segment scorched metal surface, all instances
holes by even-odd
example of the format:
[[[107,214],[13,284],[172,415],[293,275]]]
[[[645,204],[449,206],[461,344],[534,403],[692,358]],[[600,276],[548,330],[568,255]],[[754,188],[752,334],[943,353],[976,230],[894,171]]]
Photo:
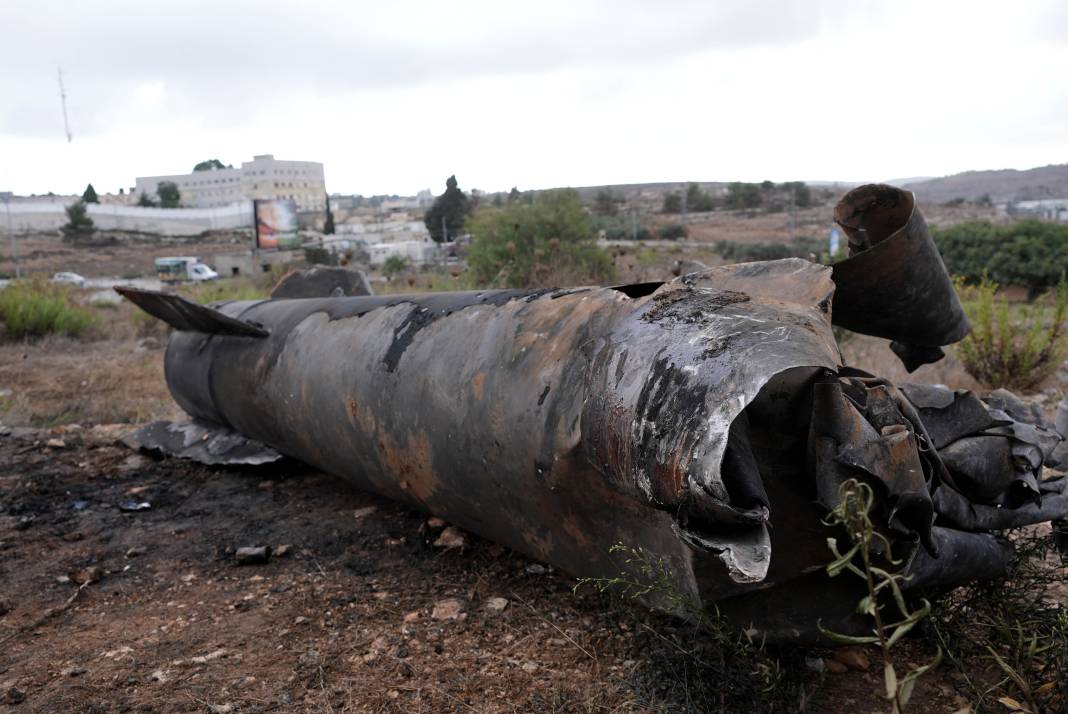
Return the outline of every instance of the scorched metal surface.
[[[198,306],[173,295],[123,289],[122,294],[176,327],[166,352],[166,378],[176,400],[193,418],[259,442],[368,489],[420,508],[578,576],[613,577],[626,567],[609,551],[617,542],[642,549],[665,564],[678,591],[774,638],[814,637],[818,620],[838,631],[865,628],[854,609],[861,593],[847,578],[826,578],[828,528],[821,522],[844,479],[861,477],[877,486],[877,522],[906,554],[914,588],[939,588],[999,573],[1012,549],[962,512],[984,494],[964,496],[941,459],[913,404],[893,385],[842,365],[831,327],[831,307],[854,317],[866,304],[875,333],[905,341],[910,359],[931,359],[930,349],[959,338],[966,325],[941,261],[903,271],[888,262],[899,295],[881,308],[873,294],[893,290],[875,269],[840,268],[886,245],[921,262],[933,249],[913,203],[879,188],[876,203],[840,215],[844,225],[859,213],[882,242],[858,246],[856,255],[832,269],[799,259],[716,267],[662,284],[553,290],[502,290],[405,296],[283,299]],[[908,283],[919,273],[921,282],[944,282],[931,294],[916,294]],[[1049,514],[1024,503],[1021,520]],[[905,311],[903,294],[926,309]],[[182,430],[155,428],[169,440]],[[927,398],[924,408],[949,402]],[[975,429],[991,426],[980,414]],[[939,439],[953,430],[940,424]]]

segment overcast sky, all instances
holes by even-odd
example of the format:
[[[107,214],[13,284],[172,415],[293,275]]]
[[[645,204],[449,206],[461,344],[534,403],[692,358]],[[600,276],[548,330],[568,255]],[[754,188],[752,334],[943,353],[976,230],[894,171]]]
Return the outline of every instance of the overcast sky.
[[[1068,2],[1038,1],[697,0],[485,2],[229,1],[2,0],[0,21],[0,191],[79,193],[90,180],[101,193],[132,186],[136,176],[188,172],[197,161],[213,157],[237,165],[257,154],[324,162],[328,191],[364,194],[442,191],[445,177],[455,172],[463,189],[498,190],[680,180],[878,180],[991,168],[1022,168],[1068,161]],[[62,67],[73,142],[66,140],[56,79]]]

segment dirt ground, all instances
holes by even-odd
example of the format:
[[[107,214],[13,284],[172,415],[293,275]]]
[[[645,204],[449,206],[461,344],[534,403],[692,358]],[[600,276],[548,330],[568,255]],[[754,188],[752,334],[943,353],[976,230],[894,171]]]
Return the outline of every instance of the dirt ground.
[[[574,580],[470,534],[463,548],[434,547],[443,525],[292,462],[258,469],[214,469],[176,460],[154,460],[113,444],[126,425],[36,431],[20,430],[0,440],[0,578],[4,584],[0,615],[0,698],[12,711],[71,712],[171,711],[248,712],[281,711],[703,711],[678,651],[687,627],[633,605],[574,588]],[[885,711],[877,696],[882,678],[872,670],[822,675],[803,668],[808,711],[848,712]],[[955,712],[965,701],[949,686],[930,678],[921,689],[930,711]],[[235,549],[267,545],[276,553],[265,565],[237,565]],[[790,653],[796,662],[831,657],[827,651]]]
[[[210,262],[210,257],[217,254],[247,251],[251,244],[251,235],[246,231],[232,231],[209,233],[202,236],[174,238],[114,231],[100,231],[93,235],[93,245],[79,246],[63,241],[58,231],[18,236],[18,265],[24,274],[42,273],[48,275],[62,271],[74,272],[89,278],[118,277],[154,277],[154,260],[158,257],[181,255],[195,255]],[[0,256],[0,275],[14,275],[15,265],[5,241],[5,248]]]

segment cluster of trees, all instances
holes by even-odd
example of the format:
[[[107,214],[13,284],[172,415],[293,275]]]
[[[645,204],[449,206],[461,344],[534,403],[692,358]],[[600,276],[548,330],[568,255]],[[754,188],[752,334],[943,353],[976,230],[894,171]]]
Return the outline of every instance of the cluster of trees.
[[[181,200],[181,195],[177,185],[173,182],[162,182],[157,185],[156,195],[158,200],[154,200],[148,193],[144,192],[139,197],[137,206],[145,207],[175,208],[179,207]]]
[[[770,180],[759,183],[733,182],[727,185],[725,194],[720,198],[702,190],[698,184],[690,183],[684,192],[671,192],[664,194],[661,212],[667,214],[677,214],[687,212],[705,212],[723,208],[734,210],[752,210],[761,208],[769,212],[783,211],[791,207],[806,208],[814,204],[812,190],[803,182],[787,182],[776,184]]]
[[[718,207],[716,200],[711,194],[702,190],[697,183],[689,183],[684,193],[670,192],[664,195],[662,209],[662,213],[669,214],[677,214],[687,212],[708,212],[714,210]]]
[[[808,259],[814,256],[822,258],[827,249],[827,243],[824,239],[809,237],[798,237],[789,242],[761,242],[719,241],[716,245],[716,250],[727,262],[746,262],[783,259],[796,257]]]
[[[596,245],[596,235],[590,216],[585,209],[578,193],[571,188],[537,192],[526,200],[515,200],[500,206],[483,205],[472,216],[468,226],[472,241],[468,254],[468,265],[477,283],[515,287],[577,284],[612,280],[614,271],[610,256]]]
[[[1047,289],[1057,286],[1064,275],[1068,274],[1068,225],[1031,220],[1025,220],[1000,226],[986,221],[966,222],[942,229],[932,228],[932,234],[949,272],[972,282],[977,282],[986,277],[1002,285],[1028,286],[1033,296]]]
[[[224,165],[221,161],[216,158],[197,163],[193,168],[193,172],[209,171],[212,170],[233,168],[233,165]]]
[[[806,208],[813,205],[813,197],[811,189],[803,182],[786,182],[779,184],[769,181],[759,183],[735,182],[728,184],[725,200],[726,207],[732,209],[753,209],[761,207],[770,212],[782,211],[791,207]]]

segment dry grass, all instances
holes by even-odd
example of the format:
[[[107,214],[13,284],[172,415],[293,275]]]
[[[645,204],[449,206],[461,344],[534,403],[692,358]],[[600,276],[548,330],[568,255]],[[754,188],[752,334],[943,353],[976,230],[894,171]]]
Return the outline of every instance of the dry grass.
[[[0,421],[8,425],[53,426],[74,423],[135,423],[181,414],[169,394],[163,376],[163,349],[166,333],[159,330],[156,347],[139,346],[138,329],[132,318],[136,308],[125,303],[105,309],[92,308],[100,320],[99,339],[85,341],[55,336],[32,341],[0,341],[0,390],[11,391],[0,397]]]

